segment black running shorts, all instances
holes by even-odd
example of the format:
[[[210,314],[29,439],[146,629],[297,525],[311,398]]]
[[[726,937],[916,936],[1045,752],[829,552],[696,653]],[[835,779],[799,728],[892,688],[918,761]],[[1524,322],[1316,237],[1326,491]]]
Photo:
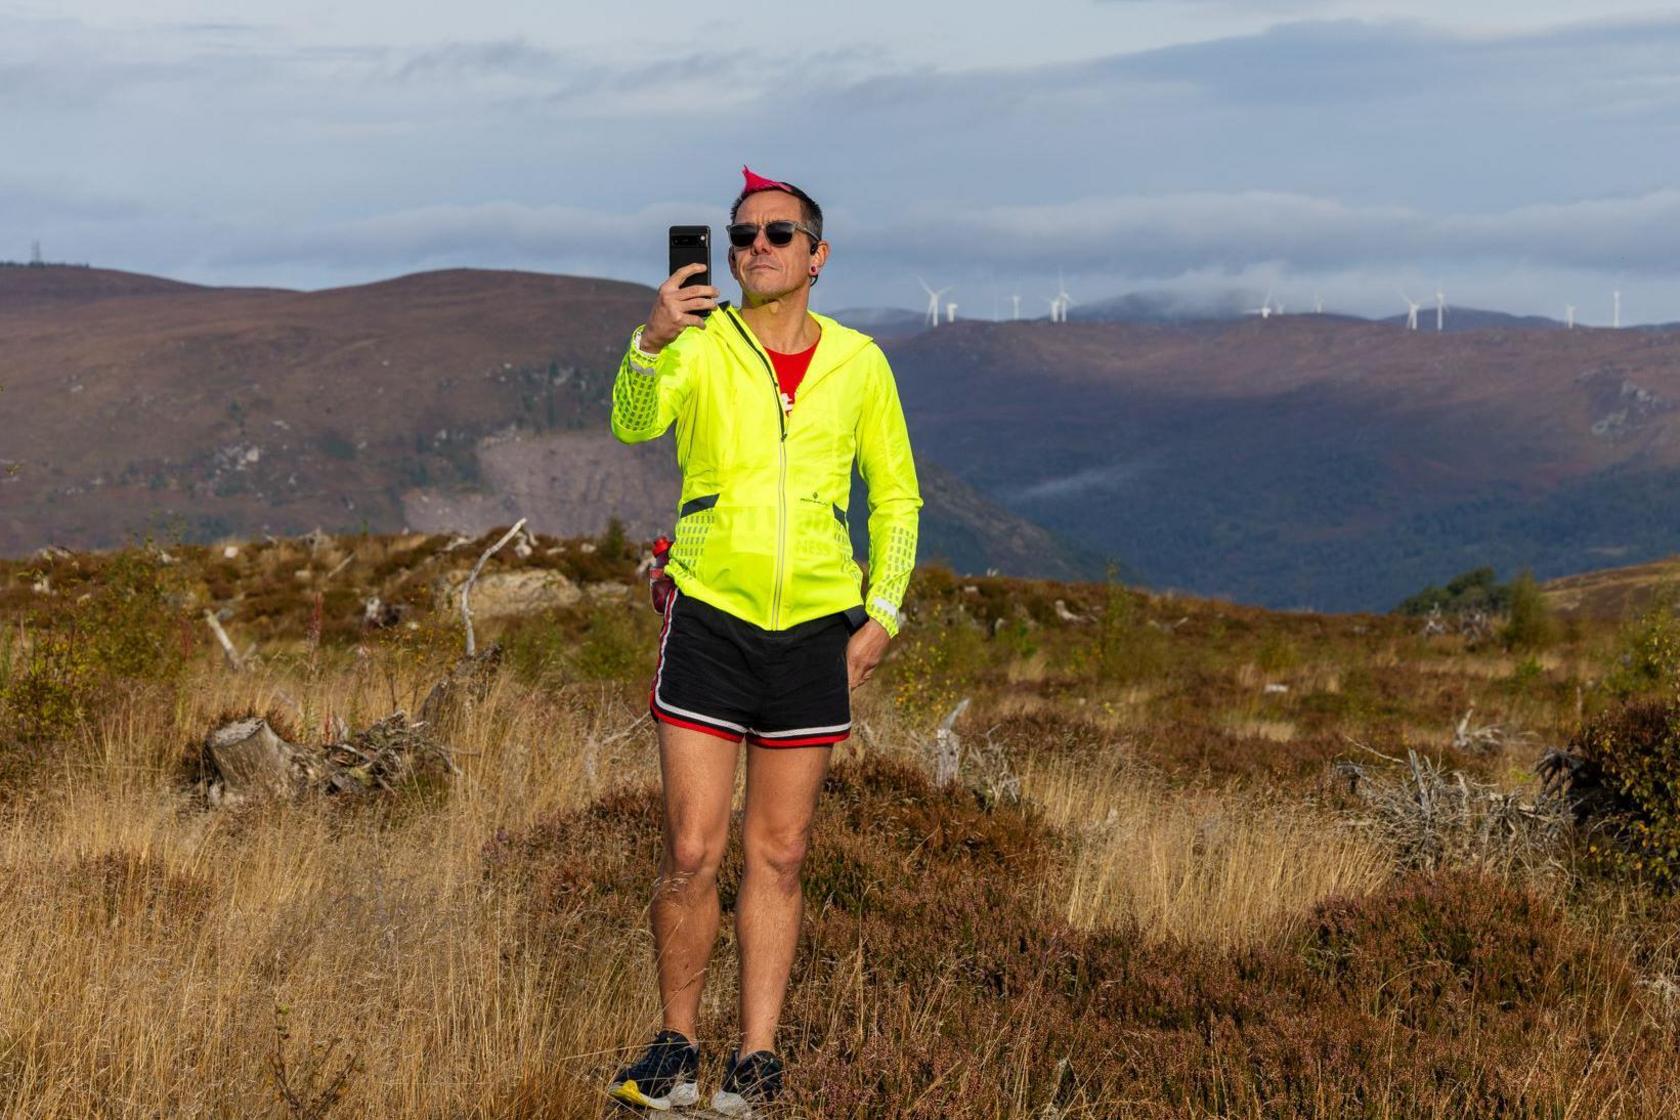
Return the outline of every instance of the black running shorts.
[[[801,623],[783,631],[767,631],[690,596],[674,593],[666,611],[650,702],[651,713],[657,720],[733,741],[777,748],[834,744],[849,737],[850,701],[845,651],[854,626],[845,612]]]

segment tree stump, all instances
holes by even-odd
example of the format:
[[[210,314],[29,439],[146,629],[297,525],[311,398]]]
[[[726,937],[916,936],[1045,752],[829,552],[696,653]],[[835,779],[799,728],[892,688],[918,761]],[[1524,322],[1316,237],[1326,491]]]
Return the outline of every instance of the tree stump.
[[[307,753],[277,735],[264,718],[254,716],[234,721],[210,732],[206,739],[205,749],[219,778],[209,785],[208,795],[212,806],[234,805],[252,801],[281,799],[294,797],[310,780],[316,767]]]

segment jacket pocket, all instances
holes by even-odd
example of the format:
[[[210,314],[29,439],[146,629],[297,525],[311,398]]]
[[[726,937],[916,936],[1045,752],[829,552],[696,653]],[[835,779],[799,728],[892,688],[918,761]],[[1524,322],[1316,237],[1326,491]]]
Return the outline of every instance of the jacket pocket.
[[[696,497],[684,503],[679,510],[679,520],[693,514],[712,509],[718,502],[720,494],[713,494]]]

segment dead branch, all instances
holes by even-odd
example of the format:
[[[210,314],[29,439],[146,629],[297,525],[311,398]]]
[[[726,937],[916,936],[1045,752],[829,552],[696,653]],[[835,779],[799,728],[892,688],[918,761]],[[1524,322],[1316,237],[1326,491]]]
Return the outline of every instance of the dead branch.
[[[1458,771],[1446,772],[1426,757],[1410,749],[1404,761],[1364,748],[1392,765],[1372,768],[1346,759],[1336,765],[1337,774],[1348,782],[1348,791],[1362,799],[1367,809],[1357,823],[1385,844],[1403,866],[1425,868],[1472,866],[1498,871],[1540,874],[1556,870],[1571,821],[1566,801],[1547,792],[1529,800],[1475,780]]]
[[[242,671],[242,661],[213,610],[206,609],[204,613],[206,622],[221,647],[228,664],[232,671],[236,673]]]
[[[527,519],[522,517],[495,543],[482,554],[472,569],[460,592],[460,605],[466,636],[466,656],[471,659],[476,653],[476,643],[469,601],[472,588],[487,561],[524,528]]]
[[[961,741],[954,731],[954,724],[969,707],[971,698],[965,697],[942,719],[935,733],[933,747],[936,784],[943,785],[955,781],[959,772],[961,753]]]

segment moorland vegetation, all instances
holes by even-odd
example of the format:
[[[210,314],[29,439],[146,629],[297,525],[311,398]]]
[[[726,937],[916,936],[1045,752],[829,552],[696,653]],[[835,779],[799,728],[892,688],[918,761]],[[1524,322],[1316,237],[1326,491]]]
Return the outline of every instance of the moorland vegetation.
[[[1680,966],[1675,692],[1680,623],[1660,601],[1627,619],[1555,618],[1533,582],[1504,597],[1498,626],[1426,628],[1419,616],[1279,613],[1125,587],[960,577],[934,566],[917,573],[904,634],[857,704],[857,733],[837,750],[806,871],[808,917],[782,1036],[795,1072],[784,1116],[837,1117],[1660,1117],[1680,1112]],[[388,790],[214,808],[204,790],[204,735],[232,715],[258,714],[295,744],[320,744],[404,710],[412,718],[463,654],[462,626],[448,593],[498,533],[481,538],[345,536],[38,555],[0,565],[0,1111],[14,1117],[599,1117],[601,1076],[658,1024],[644,916],[660,831],[652,731],[644,712],[656,621],[636,581],[640,547],[619,532],[591,541],[532,537],[493,556],[484,571],[554,593],[548,609],[477,613],[489,669],[430,715],[459,772]],[[732,1033],[729,935],[703,1011],[710,1079]],[[952,741],[934,730],[966,698]],[[739,866],[722,875],[727,908]],[[224,654],[205,612],[230,636]]]

